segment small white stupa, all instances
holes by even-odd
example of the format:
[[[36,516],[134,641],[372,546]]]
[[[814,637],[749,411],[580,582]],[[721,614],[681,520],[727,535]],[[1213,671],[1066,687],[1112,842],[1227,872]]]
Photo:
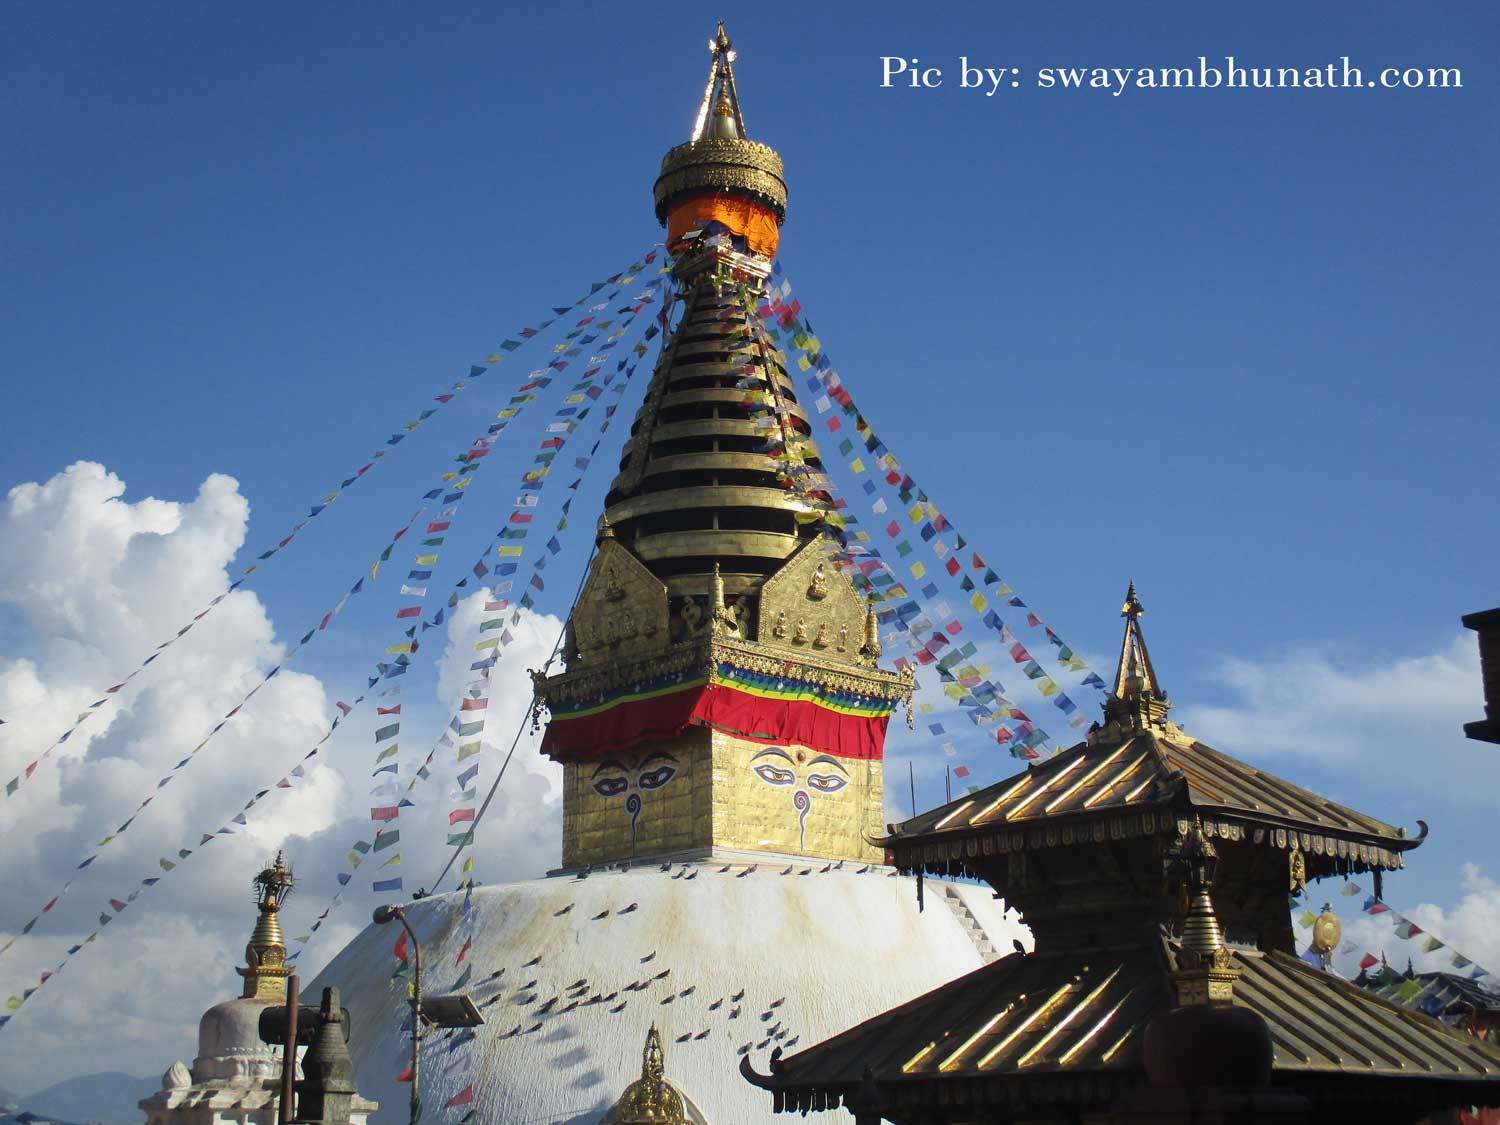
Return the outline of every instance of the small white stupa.
[[[269,1007],[285,1002],[289,968],[278,914],[293,886],[294,878],[280,854],[253,879],[259,916],[246,950],[246,964],[235,971],[245,980],[241,996],[210,1006],[200,1020],[198,1053],[190,1068],[178,1060],[163,1074],[161,1090],[138,1103],[149,1125],[274,1125],[277,1119],[282,1062],[280,1049],[262,1042],[259,1036],[260,1015]],[[351,1125],[364,1125],[377,1104],[355,1096]]]

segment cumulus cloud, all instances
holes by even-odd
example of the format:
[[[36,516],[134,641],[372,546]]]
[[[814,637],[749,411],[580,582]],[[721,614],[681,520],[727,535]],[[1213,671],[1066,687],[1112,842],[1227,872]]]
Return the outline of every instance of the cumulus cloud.
[[[156,785],[282,657],[284,651],[264,607],[254,593],[234,593],[55,753],[0,810],[7,845],[0,857],[0,879],[10,891],[4,924],[10,934],[68,879],[76,880],[68,896],[0,961],[0,986],[11,996],[57,965],[66,947],[98,928],[97,916],[160,871],[156,861],[230,821],[249,795],[295,764],[326,728],[331,712],[318,679],[289,669],[278,674],[169,786]],[[230,584],[226,568],[243,541],[250,507],[231,477],[211,475],[190,501],[127,500],[125,483],[97,463],[79,462],[45,482],[19,485],[0,504],[0,601],[23,623],[11,656],[0,658],[0,763],[12,777],[87,705]],[[191,1027],[206,1004],[233,988],[224,960],[243,946],[248,873],[289,831],[314,832],[332,823],[348,796],[338,773],[315,764],[302,784],[282,796],[275,821],[254,821],[211,844],[212,861],[192,861],[125,912],[20,1012],[6,1036],[0,1083],[25,1090],[43,1076],[56,1080],[58,1058],[146,1073],[162,1069],[162,1036],[177,1028],[191,1055]],[[103,849],[96,845],[149,795],[154,798],[126,835]],[[74,866],[95,851],[100,857],[81,874]]]

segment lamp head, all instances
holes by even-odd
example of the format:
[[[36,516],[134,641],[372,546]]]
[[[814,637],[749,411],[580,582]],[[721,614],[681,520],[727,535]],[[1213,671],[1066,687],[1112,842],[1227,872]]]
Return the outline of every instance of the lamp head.
[[[373,921],[377,924],[385,924],[393,920],[404,918],[404,913],[401,907],[396,905],[382,905],[375,908],[373,915]]]

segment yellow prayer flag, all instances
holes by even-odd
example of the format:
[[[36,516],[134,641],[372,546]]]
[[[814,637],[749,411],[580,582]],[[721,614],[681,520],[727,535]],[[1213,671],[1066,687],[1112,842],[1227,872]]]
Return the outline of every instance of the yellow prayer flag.
[[[976,591],[970,600],[971,604],[976,611],[982,611],[987,608],[989,604],[988,600],[983,593]]]
[[[1058,692],[1059,688],[1057,684],[1049,678],[1044,677],[1038,684],[1039,691],[1045,697],[1049,697]]]
[[[910,572],[914,578],[919,579],[925,575],[925,567],[920,561],[911,565]]]
[[[857,474],[865,473],[865,466],[862,459],[856,458],[850,462],[850,469]]]

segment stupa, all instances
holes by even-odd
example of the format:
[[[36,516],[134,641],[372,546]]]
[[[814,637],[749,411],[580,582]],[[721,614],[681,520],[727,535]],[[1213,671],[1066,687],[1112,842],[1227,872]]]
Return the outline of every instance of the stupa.
[[[827,481],[782,356],[756,332],[756,313],[786,214],[786,186],[778,153],[748,138],[723,25],[711,43],[711,73],[690,139],[666,153],[653,198],[675,259],[676,314],[600,518],[597,554],[568,621],[562,673],[536,677],[537,699],[550,713],[542,750],[564,766],[563,865],[544,880],[472,889],[470,921],[463,921],[462,895],[431,896],[404,907],[423,947],[430,993],[462,980],[486,1020],[463,1049],[477,1051],[469,1113],[487,1125],[634,1120],[646,1088],[663,1092],[664,1117],[726,1125],[764,1121],[764,1097],[737,1077],[740,1057],[813,1042],[984,964],[1026,935],[986,887],[932,881],[921,910],[913,881],[890,870],[868,840],[883,830],[882,758],[888,717],[911,697],[911,677],[882,669],[875,614],[840,568],[819,524],[830,505]],[[407,995],[392,983],[391,933],[372,925],[336,956],[314,985],[337,985],[351,1008],[357,1081],[397,1121],[406,1095],[397,1078]],[[444,1038],[434,1037],[422,1074],[422,1104],[436,1108],[459,1092]],[[640,1045],[650,1037],[671,1053],[670,1086],[659,1086],[650,1045],[643,1075]],[[462,978],[454,962],[471,926],[474,937]]]
[[[174,1062],[163,1075],[161,1090],[138,1103],[149,1125],[272,1125],[278,1120],[282,1050],[260,1041],[259,1021],[266,1008],[285,1003],[290,967],[278,913],[293,887],[294,877],[280,853],[253,880],[258,919],[245,950],[245,964],[235,970],[243,979],[242,996],[213,1005],[200,1017],[198,1054],[190,1068],[181,1061]],[[376,1104],[354,1095],[349,1119],[355,1125],[365,1125]]]

